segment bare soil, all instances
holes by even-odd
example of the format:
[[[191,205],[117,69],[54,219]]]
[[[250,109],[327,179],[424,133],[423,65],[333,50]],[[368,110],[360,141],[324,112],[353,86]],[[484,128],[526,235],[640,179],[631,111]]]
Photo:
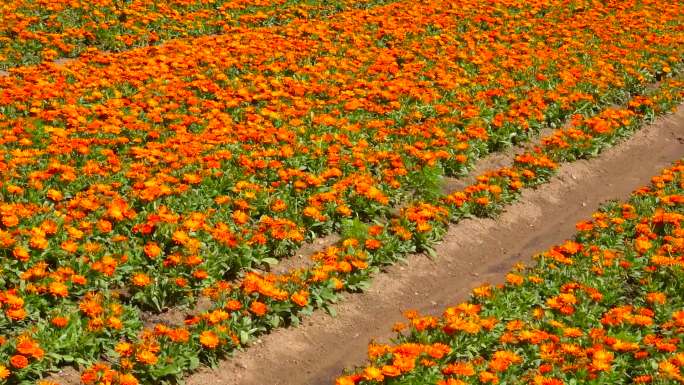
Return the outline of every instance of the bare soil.
[[[412,255],[406,264],[393,266],[374,278],[370,290],[361,294],[347,294],[336,307],[337,317],[318,310],[299,327],[277,330],[257,341],[254,346],[223,361],[214,369],[203,369],[188,378],[187,385],[223,384],[228,385],[307,385],[330,384],[346,369],[365,362],[368,341],[373,338],[385,342],[392,336],[391,326],[402,319],[401,310],[416,309],[424,313],[438,314],[447,306],[467,300],[471,289],[485,282],[494,284],[502,282],[505,274],[517,261],[528,262],[531,256],[571,237],[575,231],[575,223],[589,217],[602,202],[613,199],[624,199],[635,189],[648,183],[651,177],[672,162],[684,156],[684,104],[675,113],[643,128],[628,140],[604,152],[599,158],[563,165],[552,181],[535,190],[525,190],[520,200],[495,219],[470,219],[451,226],[443,242],[436,247],[437,258],[431,259],[423,255]],[[475,170],[503,161],[497,158],[486,159]]]

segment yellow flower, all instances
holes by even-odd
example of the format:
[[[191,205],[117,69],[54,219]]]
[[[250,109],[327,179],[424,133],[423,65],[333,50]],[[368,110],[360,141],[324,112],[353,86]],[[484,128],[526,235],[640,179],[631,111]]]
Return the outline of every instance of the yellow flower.
[[[4,380],[5,379],[9,377],[10,373],[9,369],[3,365],[0,365],[0,379]]]

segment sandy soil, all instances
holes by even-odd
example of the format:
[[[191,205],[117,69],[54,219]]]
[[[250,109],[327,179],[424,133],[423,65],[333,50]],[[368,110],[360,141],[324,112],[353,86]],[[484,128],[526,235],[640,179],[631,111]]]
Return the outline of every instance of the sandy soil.
[[[335,318],[319,310],[299,327],[277,330],[257,341],[253,347],[221,362],[216,369],[203,369],[186,379],[189,385],[223,384],[228,385],[307,385],[332,384],[343,369],[364,363],[367,344],[371,339],[386,340],[391,337],[391,326],[402,319],[401,310],[416,309],[426,313],[439,313],[445,306],[466,300],[472,288],[484,282],[499,283],[507,271],[518,261],[529,261],[531,256],[572,236],[575,223],[590,216],[600,203],[612,199],[624,199],[636,188],[645,184],[665,166],[684,156],[684,104],[672,115],[661,118],[654,124],[645,127],[628,140],[606,151],[600,158],[563,165],[552,181],[536,190],[526,190],[519,201],[511,206],[497,219],[473,219],[451,226],[444,240],[436,249],[438,255],[434,260],[418,254],[411,256],[406,264],[393,266],[373,280],[371,287],[366,293],[346,295],[335,308],[338,314]],[[483,159],[484,165],[497,164],[501,159]]]

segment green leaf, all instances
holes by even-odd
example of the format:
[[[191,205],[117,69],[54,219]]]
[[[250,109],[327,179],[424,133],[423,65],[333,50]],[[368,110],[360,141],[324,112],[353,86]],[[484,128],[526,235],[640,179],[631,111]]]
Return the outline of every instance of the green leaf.
[[[250,336],[245,330],[239,332],[239,337],[241,344],[245,344],[250,340]]]
[[[261,261],[264,263],[268,264],[269,266],[273,266],[278,264],[279,262],[279,260],[274,258],[268,257],[267,258],[263,258]]]

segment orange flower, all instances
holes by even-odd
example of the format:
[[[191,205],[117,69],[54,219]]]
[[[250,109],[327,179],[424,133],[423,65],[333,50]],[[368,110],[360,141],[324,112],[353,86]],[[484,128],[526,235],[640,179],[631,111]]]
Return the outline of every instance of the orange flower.
[[[643,236],[639,236],[634,242],[634,249],[641,254],[645,253],[652,247],[652,243],[645,237]]]
[[[131,374],[119,374],[118,379],[118,381],[119,385],[138,385],[139,383],[137,379]]]
[[[51,322],[54,326],[59,328],[63,328],[67,325],[69,320],[65,317],[57,316],[52,319]]]
[[[19,223],[19,219],[16,215],[10,214],[8,215],[4,215],[1,220],[4,225],[9,228],[17,226]]]
[[[2,365],[0,365],[0,380],[4,380],[8,378],[11,373],[10,372],[6,366]]]
[[[234,311],[238,310],[242,308],[242,303],[239,301],[235,300],[231,300],[227,302],[225,306],[228,310]]]
[[[13,309],[6,309],[5,313],[10,319],[15,320],[17,321],[22,320],[26,317],[26,312],[24,308],[17,308]]]
[[[451,348],[448,345],[440,343],[434,343],[434,344],[428,347],[426,351],[427,354],[431,357],[435,359],[440,359],[451,352]]]
[[[207,331],[203,331],[200,335],[199,340],[202,345],[203,346],[212,349],[216,348],[219,344],[219,340],[218,336],[213,332],[208,330]]]
[[[152,365],[156,364],[158,359],[156,355],[152,352],[148,350],[140,350],[136,355],[136,360],[141,363],[144,364],[148,365]]]
[[[101,317],[96,317],[89,320],[88,321],[88,330],[92,332],[98,332],[102,330],[104,326],[104,321]]]
[[[661,361],[658,366],[659,371],[663,376],[667,378],[681,380],[682,378],[680,372],[680,368],[675,365],[669,361]]]
[[[87,283],[87,279],[84,276],[75,274],[71,276],[71,281],[73,284],[80,285],[84,285]]]
[[[172,237],[173,241],[179,244],[180,244],[184,245],[190,241],[190,238],[188,234],[184,231],[180,230],[177,230],[173,232]]]
[[[489,198],[485,196],[484,197],[480,197],[475,199],[475,203],[481,206],[487,206],[490,202]]]
[[[128,356],[132,355],[134,350],[133,345],[127,342],[121,342],[116,345],[114,350],[120,355],[124,357],[128,357]]]
[[[306,306],[307,305],[309,301],[308,297],[309,293],[303,290],[300,291],[296,293],[295,293],[291,296],[291,300],[298,305],[302,307]]]
[[[377,381],[379,382],[384,380],[384,376],[381,369],[378,368],[373,366],[369,366],[364,369],[363,374],[363,378],[368,381]]]
[[[672,316],[673,319],[675,323],[678,327],[684,327],[684,310],[678,310],[680,311],[675,311]]]
[[[495,372],[499,372],[504,371],[512,364],[522,363],[522,358],[516,354],[512,352],[506,351],[498,351],[494,353],[493,357],[490,361],[489,368]]]
[[[271,205],[271,209],[276,212],[281,212],[287,209],[287,205],[283,200],[279,199],[278,199],[274,201],[275,202]]]
[[[69,253],[74,253],[78,250],[79,244],[73,241],[68,240],[64,242],[60,245],[60,246],[63,250]]]
[[[266,314],[267,310],[267,306],[263,303],[258,301],[251,302],[250,309],[254,314],[258,316],[262,316]]]
[[[44,352],[37,343],[29,338],[20,335],[16,348],[17,351],[23,355],[30,356],[34,358],[39,359],[43,357]]]
[[[599,371],[606,371],[610,370],[612,366],[611,363],[613,361],[614,355],[613,353],[608,351],[602,350],[598,350],[593,353],[592,360],[591,364],[593,369]]]
[[[472,364],[465,362],[458,362],[456,363],[450,364],[443,368],[442,371],[445,375],[474,376],[476,372]]]
[[[24,248],[20,247],[15,247],[13,250],[13,255],[16,259],[20,261],[25,262],[29,261],[30,257],[29,251]]]
[[[97,226],[101,233],[108,233],[112,231],[112,223],[106,220],[100,220],[97,222]]]
[[[151,282],[151,279],[146,274],[142,273],[137,273],[133,275],[132,282],[135,286],[142,287],[148,286]]]
[[[506,275],[506,281],[512,285],[517,286],[522,285],[524,281],[523,277],[519,275],[511,273],[510,273]]]
[[[124,200],[118,199],[112,202],[107,211],[107,215],[112,219],[116,221],[120,221],[124,219],[128,214],[128,205]]]
[[[181,328],[171,330],[168,335],[171,340],[175,342],[186,342],[189,340],[190,334],[187,329]]]
[[[121,330],[123,327],[123,322],[117,317],[109,317],[107,320],[107,324],[109,328],[116,330]]]
[[[666,300],[666,296],[664,293],[658,292],[652,292],[647,294],[646,298],[648,302],[652,303],[661,304],[665,304]]]
[[[147,256],[152,259],[153,259],[160,255],[161,251],[161,249],[156,242],[148,242],[144,247],[144,251]]]
[[[340,205],[336,207],[335,211],[339,214],[344,217],[348,217],[352,215],[352,211],[348,206],[344,205]]]
[[[479,381],[483,383],[499,384],[499,378],[493,373],[486,371],[484,371],[479,373]]]
[[[63,195],[60,191],[53,189],[48,189],[47,194],[46,194],[48,198],[56,202],[60,201],[63,199]]]
[[[198,269],[193,272],[193,277],[199,280],[201,280],[205,279],[209,276],[207,272],[205,270],[201,269]]]
[[[322,216],[321,215],[320,211],[316,208],[311,206],[307,206],[303,211],[303,215],[310,218],[319,220],[318,219]]]
[[[240,210],[236,210],[231,216],[235,223],[242,225],[247,223],[249,221],[249,217],[245,212]]]
[[[18,369],[22,369],[28,366],[29,362],[27,358],[23,355],[18,354],[16,355],[15,355],[10,358],[10,362],[13,367]]]
[[[64,298],[68,296],[69,292],[68,291],[68,287],[64,284],[61,282],[51,282],[49,285],[49,291],[52,295],[56,297],[60,297]]]
[[[400,375],[401,374],[401,370],[395,366],[393,365],[384,365],[382,368],[382,372],[384,376],[391,377],[395,377]]]

